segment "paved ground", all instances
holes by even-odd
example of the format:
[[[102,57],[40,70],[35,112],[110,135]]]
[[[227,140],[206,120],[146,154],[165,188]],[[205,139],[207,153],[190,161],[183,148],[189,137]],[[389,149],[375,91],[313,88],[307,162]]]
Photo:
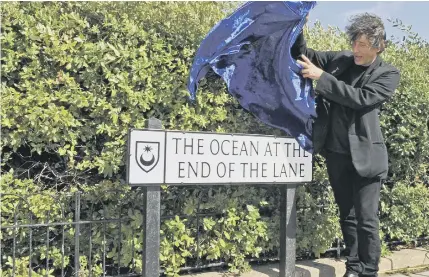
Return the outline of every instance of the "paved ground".
[[[380,277],[402,277],[407,275],[397,274],[385,274],[387,272],[398,269],[423,265],[429,265],[429,255],[426,249],[420,248],[414,249],[406,249],[394,252],[388,257],[382,259],[380,265]],[[344,260],[338,260],[331,258],[325,258],[309,261],[301,261],[296,264],[296,277],[342,277],[345,272],[344,265]],[[254,266],[252,271],[241,275],[241,277],[278,277],[278,264],[274,263],[272,264]],[[187,277],[225,277],[225,272],[205,272],[203,273],[184,275]],[[418,273],[406,276],[419,277],[429,277],[429,271],[426,272]]]
[[[429,271],[425,271],[427,272],[423,272],[414,274],[407,275],[399,274],[389,275],[389,277],[406,277],[404,276],[413,277],[429,277]]]

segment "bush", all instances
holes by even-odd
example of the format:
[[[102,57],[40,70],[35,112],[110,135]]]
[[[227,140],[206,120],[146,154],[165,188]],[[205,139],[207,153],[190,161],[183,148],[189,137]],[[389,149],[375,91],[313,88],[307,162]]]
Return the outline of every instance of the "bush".
[[[68,195],[77,191],[85,192],[81,209],[95,218],[128,216],[130,220],[123,228],[123,243],[120,254],[122,267],[135,266],[137,271],[141,270],[141,261],[131,256],[133,240],[136,257],[141,249],[141,214],[137,189],[133,195],[125,182],[125,145],[128,128],[143,128],[146,119],[153,116],[161,119],[165,129],[271,134],[282,135],[279,131],[265,126],[243,110],[226,92],[224,84],[215,78],[202,84],[195,105],[187,100],[186,82],[193,57],[201,40],[214,24],[226,15],[234,3],[180,2],[99,2],[9,2],[2,5],[1,70],[1,126],[2,171],[1,192],[20,196],[2,196],[2,222],[11,223],[15,214],[23,222],[28,222],[28,213],[34,214],[34,222],[45,220],[48,213],[51,220],[72,220],[73,199]],[[243,261],[247,257],[278,254],[278,211],[279,195],[277,187],[166,187],[162,193],[162,215],[216,213],[220,216],[204,219],[203,230],[194,221],[173,217],[162,224],[161,263],[167,274],[174,277],[180,267],[199,256],[206,263],[212,260],[224,260],[235,270],[245,270],[249,266]],[[409,240],[413,237],[427,234],[428,213],[425,205],[428,201],[429,141],[427,127],[429,115],[429,45],[411,32],[405,40],[391,44],[382,56],[401,70],[401,83],[392,101],[386,105],[382,115],[382,124],[390,156],[391,173],[383,189],[381,214],[383,233],[391,239]],[[316,156],[315,183],[298,188],[298,252],[320,255],[339,234],[336,211],[322,159]],[[309,45],[319,49],[341,49],[349,47],[343,33],[334,28],[323,29],[319,23],[306,30]],[[100,249],[106,247],[110,259],[117,263],[118,245],[100,236],[100,226],[92,226],[94,253],[91,257],[94,277],[102,274]],[[35,251],[31,264],[40,263],[45,257],[43,229],[34,233]],[[60,270],[60,241],[54,240],[50,246],[49,257],[55,270]],[[11,257],[10,247],[14,234],[2,232],[2,265]],[[23,250],[19,253],[16,266],[28,275],[29,254]],[[90,257],[86,255],[87,245],[82,247],[81,274],[88,274]],[[73,248],[74,228],[67,227],[65,239],[69,253]],[[203,240],[196,246],[195,233],[202,231]],[[27,239],[19,239],[18,246],[25,250]],[[130,206],[125,212],[115,208],[120,204]],[[5,276],[10,276],[9,264],[1,273]],[[118,226],[113,224],[107,230],[113,234]],[[44,274],[43,268],[35,268],[34,274]],[[20,228],[19,235],[25,238],[26,230]],[[58,235],[61,230],[55,228],[50,231]],[[66,259],[64,266],[69,266],[72,260]],[[20,209],[15,205],[26,202]]]

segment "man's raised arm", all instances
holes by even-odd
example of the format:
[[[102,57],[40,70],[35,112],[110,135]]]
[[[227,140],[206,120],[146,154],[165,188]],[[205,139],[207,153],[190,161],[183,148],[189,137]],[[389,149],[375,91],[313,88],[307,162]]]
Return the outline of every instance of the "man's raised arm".
[[[329,62],[335,55],[337,51],[316,51],[312,49],[307,47],[307,44],[304,37],[303,32],[301,32],[298,36],[294,44],[291,49],[291,54],[294,59],[299,59],[302,54],[309,58],[312,63],[313,63],[320,68],[324,70],[326,66]]]

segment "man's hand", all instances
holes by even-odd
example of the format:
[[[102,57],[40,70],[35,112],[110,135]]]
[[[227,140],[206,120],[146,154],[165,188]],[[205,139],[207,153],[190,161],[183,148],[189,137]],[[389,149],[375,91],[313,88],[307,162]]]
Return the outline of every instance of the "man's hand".
[[[319,80],[321,76],[324,71],[313,64],[305,55],[301,55],[301,56],[304,61],[297,60],[298,63],[303,66],[301,73],[305,78],[309,78],[313,80]]]

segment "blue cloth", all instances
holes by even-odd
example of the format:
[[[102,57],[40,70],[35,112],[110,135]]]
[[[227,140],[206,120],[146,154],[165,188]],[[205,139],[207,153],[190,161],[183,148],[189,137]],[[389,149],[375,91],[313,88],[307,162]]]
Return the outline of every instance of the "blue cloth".
[[[244,4],[231,15],[217,23],[203,40],[195,56],[191,70],[188,85],[192,101],[196,96],[198,82],[206,75],[210,68],[226,82],[230,94],[237,98],[241,106],[266,124],[280,129],[297,139],[298,143],[307,151],[312,152],[312,119],[316,116],[313,90],[311,80],[303,78],[300,74],[301,66],[292,58],[290,50],[305,23],[305,18],[309,11],[315,6],[315,2],[283,2],[275,1],[271,2],[257,1]]]

